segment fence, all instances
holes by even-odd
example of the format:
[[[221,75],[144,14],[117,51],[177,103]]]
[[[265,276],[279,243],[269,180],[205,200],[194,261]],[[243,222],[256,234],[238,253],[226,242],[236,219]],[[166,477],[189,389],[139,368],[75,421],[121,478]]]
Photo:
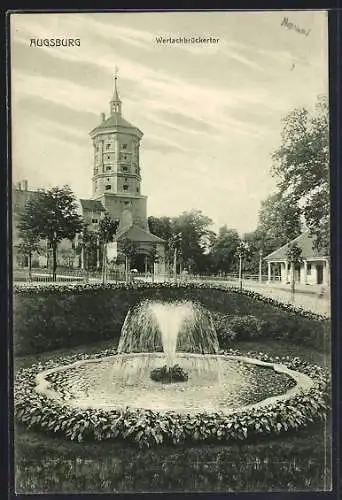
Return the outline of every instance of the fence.
[[[102,275],[101,271],[91,271],[87,272],[81,269],[63,268],[57,268],[56,279],[57,282],[78,282],[83,281],[98,282],[102,281]],[[15,269],[13,272],[13,282],[28,282],[47,283],[53,281],[51,270],[47,269],[32,269],[31,278],[29,278],[27,269]],[[239,277],[237,273],[221,275],[204,275],[183,273],[175,278],[179,281],[204,282],[206,281],[217,282],[239,282]],[[130,281],[150,281],[165,282],[174,280],[173,274],[165,274],[152,275],[151,273],[134,273],[130,272],[128,277]],[[122,282],[126,281],[126,273],[116,270],[107,270],[106,275],[106,281],[113,282]],[[249,282],[259,282],[259,275],[244,274],[241,280]],[[276,282],[280,281],[280,276],[273,276],[271,281]],[[268,279],[267,275],[262,275],[262,282],[265,283]]]

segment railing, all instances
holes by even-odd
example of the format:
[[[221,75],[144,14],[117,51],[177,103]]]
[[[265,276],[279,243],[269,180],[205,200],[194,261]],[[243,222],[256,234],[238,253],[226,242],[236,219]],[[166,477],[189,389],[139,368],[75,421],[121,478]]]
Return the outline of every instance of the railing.
[[[239,276],[236,272],[235,274],[217,275],[196,275],[188,274],[190,275],[185,275],[185,279],[191,280],[204,281],[218,281],[239,282]],[[259,275],[242,274],[242,281],[257,282],[261,281]],[[281,276],[273,276],[270,281],[281,281]],[[262,282],[264,283],[268,281],[268,275],[262,275]]]
[[[80,269],[58,268],[56,274],[56,282],[78,282],[83,281],[98,282],[102,281],[102,272],[99,270],[87,271]],[[13,282],[40,282],[45,283],[53,281],[51,269],[40,269],[34,268],[31,273],[31,278],[29,278],[27,269],[17,269],[13,271]],[[204,275],[183,273],[176,276],[177,281],[206,282],[204,281],[221,282],[233,282],[237,284],[239,281],[239,277],[237,273],[221,275]],[[134,273],[130,272],[128,277],[130,281],[146,281],[167,282],[175,280],[173,275],[167,273],[154,275],[151,273]],[[108,269],[106,273],[105,281],[112,282],[121,282],[126,281],[126,274],[122,271]],[[242,282],[259,283],[259,275],[246,274],[242,276]],[[280,276],[273,276],[271,279],[272,283],[281,281]],[[267,275],[262,275],[262,284],[268,281]]]

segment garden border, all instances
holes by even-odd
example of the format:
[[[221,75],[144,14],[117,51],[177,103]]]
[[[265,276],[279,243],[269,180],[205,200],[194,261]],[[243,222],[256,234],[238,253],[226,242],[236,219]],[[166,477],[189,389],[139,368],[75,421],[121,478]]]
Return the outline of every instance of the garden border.
[[[330,321],[329,317],[325,315],[312,312],[301,307],[295,306],[289,303],[284,303],[251,290],[243,289],[229,285],[205,283],[179,282],[178,283],[170,282],[153,283],[140,281],[139,283],[135,282],[129,284],[123,283],[109,283],[105,284],[99,283],[89,283],[85,282],[81,284],[61,285],[57,284],[46,284],[37,286],[33,285],[14,285],[13,290],[13,294],[31,294],[54,293],[59,294],[70,293],[77,294],[91,290],[137,290],[161,288],[210,289],[230,292],[250,297],[288,312],[298,314],[305,318],[323,321]]]
[[[250,357],[263,362],[285,365],[289,370],[299,371],[313,379],[313,386],[308,390],[297,393],[285,400],[278,400],[272,404],[242,410],[229,415],[202,413],[193,416],[171,412],[162,414],[148,410],[129,410],[76,409],[65,405],[62,406],[44,395],[36,392],[36,375],[47,369],[83,360],[94,359],[116,354],[116,349],[110,349],[93,355],[77,354],[44,363],[40,363],[19,371],[15,383],[14,413],[17,421],[30,427],[61,434],[70,439],[79,441],[91,439],[99,440],[119,438],[131,441],[142,447],[148,447],[165,442],[176,444],[186,441],[228,441],[262,435],[278,434],[288,430],[301,428],[316,420],[325,419],[329,408],[330,388],[330,379],[327,371],[316,365],[311,365],[297,358],[283,357],[273,357],[267,354],[251,352],[245,353],[232,349],[224,353],[225,355]]]

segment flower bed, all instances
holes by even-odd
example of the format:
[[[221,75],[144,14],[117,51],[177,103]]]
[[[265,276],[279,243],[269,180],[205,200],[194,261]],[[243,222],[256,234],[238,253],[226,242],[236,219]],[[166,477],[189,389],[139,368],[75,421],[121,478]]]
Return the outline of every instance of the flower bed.
[[[81,441],[94,439],[98,441],[117,438],[131,441],[142,447],[165,443],[180,443],[186,441],[227,441],[283,432],[304,427],[315,420],[325,418],[328,408],[328,402],[330,395],[330,381],[326,371],[315,365],[311,365],[296,358],[273,358],[267,354],[251,352],[243,355],[263,361],[285,365],[290,369],[302,372],[310,377],[314,383],[310,389],[294,395],[285,400],[278,400],[265,406],[250,408],[227,415],[215,413],[202,413],[194,415],[182,415],[172,412],[160,413],[147,410],[134,410],[127,408],[123,410],[80,409],[61,404],[35,391],[37,373],[44,370],[71,363],[78,360],[97,358],[114,354],[115,350],[108,350],[94,355],[80,354],[42,364],[38,364],[19,372],[15,382],[15,399],[14,410],[17,421],[33,428],[39,428],[45,431],[61,434],[69,439]],[[225,354],[241,356],[237,350],[231,350]]]
[[[108,285],[83,283],[70,285],[14,286],[14,346],[16,356],[79,345],[109,339],[118,340],[125,317],[130,307],[145,299],[156,300],[190,300],[199,302],[212,312],[221,347],[226,349],[234,339],[244,339],[267,338],[289,340],[294,343],[314,346],[321,350],[328,348],[330,335],[330,320],[324,316],[282,303],[252,291],[239,289],[221,284],[176,283],[160,283],[106,284]],[[244,322],[235,319],[239,316],[245,318]]]

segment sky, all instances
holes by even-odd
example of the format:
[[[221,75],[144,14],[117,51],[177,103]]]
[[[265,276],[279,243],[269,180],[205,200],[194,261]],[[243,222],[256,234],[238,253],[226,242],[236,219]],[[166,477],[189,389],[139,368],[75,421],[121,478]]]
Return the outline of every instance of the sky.
[[[281,119],[295,107],[313,107],[318,95],[328,92],[328,52],[327,13],[323,11],[276,11],[272,12],[57,13],[45,14],[11,14],[11,90],[13,183],[27,178],[30,190],[68,184],[79,198],[92,197],[92,146],[89,132],[99,124],[102,111],[109,115],[109,104],[113,91],[114,67],[119,67],[118,84],[123,117],[143,131],[140,157],[142,177],[142,193],[148,196],[148,216],[173,216],[192,209],[199,209],[213,220],[213,230],[225,225],[242,233],[255,230],[261,202],[275,190],[276,180],[271,175],[271,154],[281,143]],[[32,38],[66,38],[80,38],[80,47],[30,47]],[[216,44],[157,44],[158,36],[171,37],[214,37],[220,39]],[[293,24],[303,31],[294,30]]]

